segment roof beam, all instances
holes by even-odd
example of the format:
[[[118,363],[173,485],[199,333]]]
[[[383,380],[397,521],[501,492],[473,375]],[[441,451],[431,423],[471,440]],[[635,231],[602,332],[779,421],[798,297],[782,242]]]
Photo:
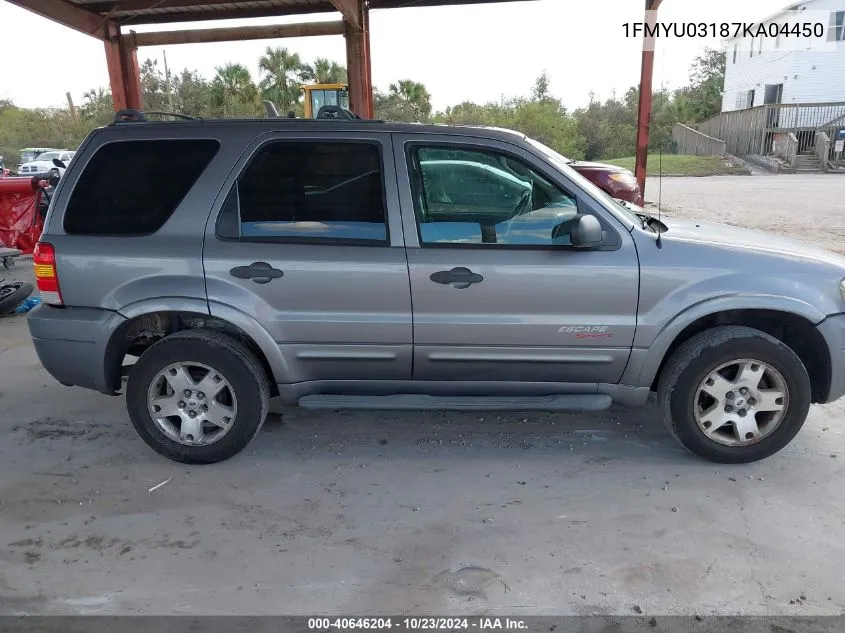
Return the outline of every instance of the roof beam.
[[[344,20],[350,24],[354,29],[358,30],[362,29],[361,14],[361,9],[359,0],[330,0],[334,6],[343,16]]]
[[[13,4],[68,27],[103,40],[107,39],[105,24],[105,18],[89,11],[82,9],[66,0],[8,0]]]
[[[225,0],[104,0],[104,1],[87,4],[86,6],[88,10],[96,13],[144,11],[150,9],[170,9],[191,8],[199,6],[204,6],[231,5],[232,3]]]
[[[296,37],[339,35],[344,33],[344,21],[335,21],[274,25],[251,26],[140,33],[133,33],[122,37],[131,39],[135,46],[157,46],[183,44],[203,43]]]

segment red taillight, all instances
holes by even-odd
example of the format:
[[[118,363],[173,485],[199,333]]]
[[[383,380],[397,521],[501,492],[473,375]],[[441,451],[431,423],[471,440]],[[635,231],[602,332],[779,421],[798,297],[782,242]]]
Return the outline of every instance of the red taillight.
[[[63,302],[60,290],[56,267],[55,249],[50,243],[38,242],[33,253],[33,259],[36,281],[43,303],[62,306]]]

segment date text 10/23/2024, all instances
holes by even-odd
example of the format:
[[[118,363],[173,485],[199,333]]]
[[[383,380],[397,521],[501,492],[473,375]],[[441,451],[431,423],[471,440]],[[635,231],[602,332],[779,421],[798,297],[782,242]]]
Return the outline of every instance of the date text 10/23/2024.
[[[481,617],[401,617],[397,618],[387,617],[377,617],[373,618],[361,617],[317,617],[308,619],[308,630],[326,632],[350,630],[367,630],[403,632],[408,631],[502,630],[524,630],[528,628],[525,620],[519,618]]]

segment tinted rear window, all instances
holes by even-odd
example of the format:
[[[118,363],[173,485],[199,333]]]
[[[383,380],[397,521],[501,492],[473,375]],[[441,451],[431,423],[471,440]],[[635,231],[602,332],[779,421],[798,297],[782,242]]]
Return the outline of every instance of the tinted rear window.
[[[115,142],[104,145],[91,158],[72,193],[65,213],[64,228],[68,234],[102,235],[145,235],[153,233],[161,228],[208,165],[218,150],[218,140],[152,140]]]

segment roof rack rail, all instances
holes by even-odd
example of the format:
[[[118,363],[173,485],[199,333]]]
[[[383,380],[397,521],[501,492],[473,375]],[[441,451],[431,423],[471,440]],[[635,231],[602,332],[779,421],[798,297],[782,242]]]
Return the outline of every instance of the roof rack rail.
[[[162,111],[142,111],[135,109],[122,109],[115,113],[114,123],[141,122],[145,122],[149,121],[146,115],[152,115],[171,116],[183,120],[200,120],[202,118],[181,113]]]

